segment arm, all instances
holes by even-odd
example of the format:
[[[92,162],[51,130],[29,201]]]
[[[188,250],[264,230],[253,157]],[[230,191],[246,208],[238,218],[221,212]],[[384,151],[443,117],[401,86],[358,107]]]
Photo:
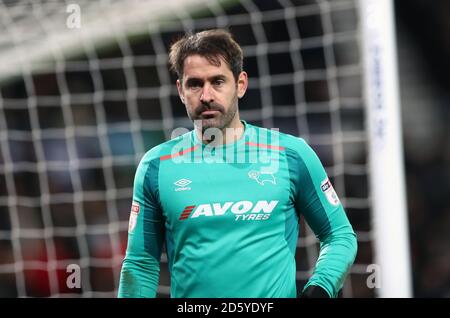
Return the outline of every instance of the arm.
[[[320,242],[320,252],[312,275],[303,290],[304,295],[318,296],[324,290],[329,297],[336,297],[338,292],[342,287],[348,271],[353,263],[356,256],[357,246],[356,236],[349,222],[342,205],[337,197],[322,165],[314,151],[302,140],[299,148],[296,152],[298,169],[296,204],[297,211],[303,214],[306,221],[316,235]]]
[[[164,239],[164,223],[158,199],[157,185],[159,164],[159,158],[151,161],[144,158],[139,165],[136,173],[134,183],[132,211],[130,217],[130,221],[126,254],[123,262],[120,277],[118,296],[119,298],[128,297],[155,297],[156,295],[159,278],[161,252]]]

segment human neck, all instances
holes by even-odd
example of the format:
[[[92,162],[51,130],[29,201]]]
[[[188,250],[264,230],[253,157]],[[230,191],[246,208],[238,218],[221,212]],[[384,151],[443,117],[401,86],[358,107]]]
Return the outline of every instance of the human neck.
[[[196,132],[198,139],[202,141],[205,144],[217,146],[223,144],[230,144],[235,142],[241,138],[244,132],[245,128],[244,124],[240,120],[237,115],[230,124],[230,125],[220,130],[221,134],[220,133],[219,137],[214,128],[208,134],[208,128],[203,134],[201,127],[196,127]]]

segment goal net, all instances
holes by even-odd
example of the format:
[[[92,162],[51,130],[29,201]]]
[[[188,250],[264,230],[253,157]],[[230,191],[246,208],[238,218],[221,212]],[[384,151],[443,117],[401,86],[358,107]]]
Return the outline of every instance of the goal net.
[[[175,128],[192,126],[178,97],[174,77],[168,66],[168,47],[175,37],[188,30],[195,31],[219,27],[228,28],[244,49],[244,68],[249,74],[249,89],[239,105],[242,118],[251,123],[303,137],[320,156],[358,236],[358,254],[341,293],[342,297],[375,297],[377,290],[367,285],[369,277],[368,266],[374,262],[374,243],[368,157],[368,137],[363,89],[364,72],[361,43],[362,33],[357,0],[231,0],[223,1],[199,0],[167,1],[109,0],[105,1],[2,0],[0,6],[0,297],[114,297],[117,293],[121,265],[125,251],[134,173],[140,159],[148,149],[168,139]],[[297,281],[299,290],[311,274],[318,255],[318,242],[314,234],[301,220],[301,237],[297,249]],[[163,253],[158,297],[168,297],[170,281],[166,257]],[[67,284],[77,280],[72,265],[79,269],[80,284]]]

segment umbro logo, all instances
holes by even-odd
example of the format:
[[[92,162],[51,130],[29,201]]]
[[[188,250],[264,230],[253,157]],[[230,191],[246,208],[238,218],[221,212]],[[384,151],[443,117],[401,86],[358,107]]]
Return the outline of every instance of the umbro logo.
[[[188,179],[183,178],[173,183],[178,187],[174,189],[176,190],[174,191],[184,191],[191,190],[191,188],[187,186],[192,183],[192,181]]]

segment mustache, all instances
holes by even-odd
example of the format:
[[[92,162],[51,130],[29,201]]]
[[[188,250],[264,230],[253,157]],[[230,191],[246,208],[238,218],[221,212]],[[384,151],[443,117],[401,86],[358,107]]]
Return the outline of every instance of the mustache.
[[[200,114],[204,111],[211,110],[218,111],[223,113],[224,112],[224,108],[222,105],[215,103],[202,103],[195,111],[197,116],[202,115]]]

